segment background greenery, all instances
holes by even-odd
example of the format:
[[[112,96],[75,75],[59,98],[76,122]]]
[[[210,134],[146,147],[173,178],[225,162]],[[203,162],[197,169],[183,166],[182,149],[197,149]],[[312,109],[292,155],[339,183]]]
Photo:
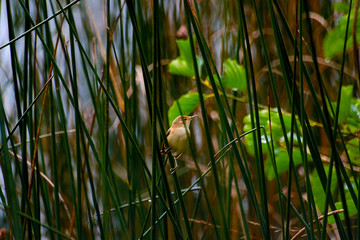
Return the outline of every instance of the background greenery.
[[[360,20],[356,14],[360,2],[250,0],[198,1],[131,0],[95,1],[87,0],[57,1],[1,0],[0,66],[0,146],[1,185],[0,238],[22,239],[236,239],[351,239],[360,237],[359,197],[360,132],[359,35]],[[180,114],[199,114],[192,123],[189,150],[178,160],[179,166],[173,175],[168,168],[175,166],[173,157],[159,154],[166,131],[173,120]]]

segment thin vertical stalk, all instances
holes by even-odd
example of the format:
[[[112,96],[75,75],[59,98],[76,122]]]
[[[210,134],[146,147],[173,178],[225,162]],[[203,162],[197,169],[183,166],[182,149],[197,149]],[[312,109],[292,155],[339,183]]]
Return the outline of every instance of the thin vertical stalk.
[[[312,97],[312,99],[315,103],[315,108],[319,115],[321,121],[324,126],[328,129],[327,120],[326,120],[319,101],[312,81],[308,71],[303,63],[304,74],[305,72],[305,78],[309,87],[310,92]],[[340,169],[343,175],[348,188],[352,198],[355,202],[357,198],[355,192],[344,167],[342,161],[339,162]],[[293,43],[293,37],[290,29],[287,23],[279,5],[278,1],[274,0],[274,3],[279,13],[281,19],[283,23],[286,28],[286,32]],[[326,182],[326,176],[321,163],[315,158],[314,161],[316,163],[316,167],[320,177],[320,179],[325,190]],[[316,146],[312,146],[316,141],[311,131],[307,130],[309,137],[309,146],[313,156],[317,156],[320,154],[316,151]],[[350,164],[350,168],[353,176],[356,175],[353,169],[344,141],[344,140],[338,124],[336,127],[339,134],[341,140],[342,146],[345,150],[346,155]],[[307,128],[310,129],[310,125],[306,115],[305,117]],[[314,59],[314,56],[311,49],[306,45],[308,50]],[[326,90],[324,87],[324,91],[326,95],[327,100],[330,101]],[[330,103],[328,106],[334,115],[333,109]],[[298,94],[297,89],[295,89],[297,96]],[[300,106],[295,106],[298,108]],[[322,86],[323,84],[321,80]]]
[[[210,158],[213,158],[215,153],[214,150],[212,143],[211,138],[208,120],[207,117],[207,111],[205,107],[203,92],[202,87],[200,80],[200,74],[198,70],[198,67],[196,59],[195,49],[191,26],[189,9],[185,3],[186,22],[189,35],[190,45],[194,68],[196,85],[199,96],[200,105],[201,111],[204,127],[206,137],[207,145],[207,150],[208,148]],[[205,184],[201,181],[201,185],[204,190],[205,199],[209,212],[211,219],[212,220],[214,225],[216,225],[215,219],[209,199],[206,191]],[[217,228],[215,226],[214,230],[216,236],[219,240],[220,236]],[[197,169],[199,169],[198,164],[199,163],[195,162]],[[200,170],[198,170],[198,173],[200,173]]]
[[[82,240],[82,233],[83,235],[82,226],[82,193],[81,195],[82,189],[82,166],[80,145],[80,140],[81,126],[78,120],[81,118],[78,99],[77,72],[76,60],[75,53],[75,47],[74,36],[73,31],[70,31],[71,61],[71,71],[70,78],[71,82],[74,101],[75,123],[75,131],[76,163],[76,171],[77,181],[76,192],[77,190],[76,199],[75,212],[77,232],[77,237]],[[74,24],[74,20],[71,8],[68,12],[70,23]],[[69,68],[70,71],[70,65]]]
[[[21,239],[22,225],[20,217],[18,213],[20,209],[16,191],[15,178],[14,180],[13,170],[11,164],[11,159],[9,154],[9,150],[7,146],[7,142],[5,130],[6,129],[6,125],[5,121],[6,117],[4,109],[3,100],[1,90],[0,92],[0,135],[2,150],[0,154],[1,159],[0,160],[1,168],[3,169],[3,173],[6,191],[7,202],[7,206],[6,211],[11,231],[10,234],[14,236],[15,239]]]
[[[265,221],[265,227],[268,234],[270,233],[269,220],[268,212],[267,199],[267,193],[266,188],[267,190],[265,179],[265,175],[264,164],[262,148],[261,137],[260,121],[259,116],[258,103],[256,89],[255,78],[252,78],[252,82],[251,80],[253,94],[254,108],[257,132],[258,157],[256,158],[256,162],[259,180],[259,187],[261,192],[260,197],[262,205],[263,213]],[[253,6],[254,6],[258,21],[259,26],[260,25],[259,16],[258,18],[258,13],[255,1],[253,1]]]
[[[213,172],[217,198],[221,215],[222,224],[224,229],[223,232],[224,235],[224,239],[228,239],[230,238],[225,215],[224,208],[225,206],[221,189],[219,180],[218,171],[216,167],[214,156],[214,154],[210,152],[210,159]],[[206,54],[205,53],[203,48],[202,53],[204,59],[207,64],[207,69],[209,76],[212,76],[210,68],[208,58],[207,60],[208,55]],[[199,34],[194,23],[193,17],[192,14],[188,14],[191,18],[196,35],[196,36],[199,41],[200,47],[201,45],[202,40],[198,34]],[[184,1],[185,8],[190,8],[191,4],[187,1]],[[210,141],[211,137],[207,136],[208,141]],[[216,87],[217,86],[212,85],[214,91]],[[212,146],[212,145],[208,143],[208,146]],[[225,115],[224,111],[223,113],[222,111],[223,116]],[[217,97],[219,97],[218,93],[217,91]],[[190,10],[189,9],[186,11],[190,12]],[[204,122],[205,120],[207,118],[204,118]],[[202,112],[202,114],[206,114],[204,113]],[[217,101],[218,103],[218,98]]]
[[[31,35],[29,34],[25,36],[24,60],[24,64],[23,85],[23,97],[22,95],[23,103],[23,109],[26,109],[27,105],[28,81],[29,83],[28,74],[28,61],[30,56],[29,51],[30,46],[31,48]],[[29,186],[28,185],[28,169],[26,161],[22,161],[22,172],[24,181],[24,185],[22,188],[22,192],[21,211],[25,213],[25,203],[27,196]],[[19,127],[20,129],[20,137],[22,141],[22,159],[27,159],[27,157],[26,130],[27,117],[25,117]],[[27,226],[27,233],[30,240],[31,238],[31,222],[23,217],[24,226]],[[25,24],[25,31],[30,28],[30,22],[29,17],[26,17]],[[28,11],[30,11],[29,6],[29,2],[30,1],[26,0],[25,4]],[[24,220],[27,220],[25,224]],[[17,80],[14,78],[15,82]]]
[[[102,191],[103,209],[104,215],[103,219],[104,223],[104,228],[105,238],[110,238],[109,231],[110,233],[111,218],[109,213],[110,207],[110,203],[108,197],[108,189],[109,187],[105,178],[108,174],[110,165],[110,161],[108,153],[109,133],[109,102],[105,95],[102,99],[102,104],[103,116],[102,121],[103,127],[101,132],[103,136],[102,137],[102,147],[101,154],[102,164],[104,168],[102,174],[102,182],[103,186]],[[110,31],[110,0],[106,0],[106,23],[107,29],[106,38],[107,40],[106,45],[105,76],[104,83],[106,92],[110,90],[110,57],[112,40],[112,34]]]
[[[157,143],[156,120],[157,88],[159,76],[158,75],[158,70],[160,67],[159,38],[158,34],[159,34],[158,24],[159,26],[158,11],[158,0],[154,0],[153,3],[153,63],[153,76],[152,99],[152,120],[151,118],[152,124],[152,145],[153,143],[152,150],[152,191],[151,195],[152,199],[152,212],[151,216],[152,220],[152,239],[156,239],[156,220],[157,216],[156,211],[156,197],[157,193],[156,180],[157,156],[157,152],[158,148]]]
[[[308,1],[305,1],[304,7],[306,14],[306,21],[310,39],[310,44],[313,54],[312,56],[315,68],[316,76],[319,86],[320,94],[323,104],[323,110],[327,126],[323,126],[329,141],[332,151],[332,157],[334,157],[335,164],[335,168],[337,176],[338,183],[341,199],[343,205],[345,218],[345,222],[347,227],[348,237],[345,233],[341,223],[335,214],[336,221],[339,228],[341,237],[345,239],[352,238],[351,233],[351,227],[349,217],[348,209],[345,196],[344,187],[341,178],[340,168],[340,164],[341,160],[335,144],[337,139],[335,139],[331,128],[330,117],[329,111],[327,106],[323,87],[322,80],[316,56],[316,51],[313,37],[312,32],[312,27],[310,22]],[[328,196],[331,194],[327,192]]]
[[[5,121],[6,117],[3,104],[1,91],[0,94],[0,113],[1,117],[0,126],[1,141],[2,149],[3,153],[1,153],[2,157],[2,168],[8,173],[4,175],[5,186],[7,190],[6,193],[8,202],[9,210],[7,213],[10,225],[11,223],[14,231],[9,234],[14,234],[15,239],[20,239],[22,228],[21,220],[18,219],[17,212],[19,209],[19,204],[16,198],[16,189],[14,183],[14,177],[12,174],[12,169],[10,163],[10,159],[7,146],[7,142],[5,133],[6,125]],[[17,72],[16,55],[16,50],[15,43],[11,43],[10,46],[12,78],[13,79],[15,99],[18,118],[22,117],[21,111]],[[15,38],[14,28],[10,3],[10,0],[6,0],[6,6],[7,20],[9,40]],[[27,180],[23,180],[25,184],[24,191],[27,190]],[[23,169],[27,170],[27,166],[23,165]],[[21,137],[26,139],[25,135]],[[20,130],[21,133],[24,132]]]
[[[58,231],[62,230],[61,229],[60,214],[59,187],[59,183],[58,170],[59,167],[56,149],[57,149],[56,145],[55,132],[55,111],[54,113],[55,107],[54,98],[52,89],[53,87],[51,82],[49,94],[50,110],[51,134],[51,150],[52,156],[51,154],[52,160],[52,173],[54,185],[54,208],[55,222],[56,222],[55,226]],[[59,240],[59,235],[58,238]]]
[[[134,32],[138,45],[137,45],[140,53],[139,56],[140,56],[141,64],[144,76],[144,82],[148,107],[151,110],[151,88],[152,88],[151,84],[150,77],[146,62],[145,56],[141,42],[137,21],[135,16],[135,12],[132,0],[126,0],[131,19],[133,26]],[[188,238],[192,239],[192,235],[187,214],[187,212],[183,198],[182,198],[180,186],[178,178],[176,172],[172,176],[176,194],[177,194],[180,200],[180,205],[184,220],[187,234]],[[163,124],[160,118],[159,121],[161,134],[164,140],[165,147],[168,147],[168,144]],[[170,163],[171,168],[174,168],[175,164],[174,157],[173,159],[172,154],[168,155]],[[160,114],[159,110],[156,106],[156,114]],[[152,113],[150,110],[150,118],[152,119]]]
[[[334,129],[333,131],[334,139],[336,139],[338,122],[340,106],[341,94],[341,89],[343,81],[343,77],[345,61],[345,58],[348,35],[350,22],[350,17],[352,6],[352,0],[350,0],[349,7],[347,22],[345,34],[344,39],[344,45],[342,55],[342,60],[340,74],[339,82],[338,86],[337,103],[334,118],[335,122],[334,123]],[[332,170],[334,157],[333,155],[330,159],[329,166],[329,170],[327,186],[326,191],[325,208],[323,212],[324,217],[323,220],[323,226],[321,234],[321,239],[324,239],[326,234],[326,230],[328,214],[328,205],[329,199],[328,195],[332,194],[331,193],[331,182]]]
[[[321,161],[320,154],[317,148],[316,144],[316,140],[312,132],[310,123],[306,115],[304,115],[304,119],[306,123],[306,130],[305,132],[308,136],[308,144],[317,172],[318,172],[323,189],[326,191],[326,185],[327,179],[322,162]],[[319,102],[312,82],[304,64],[302,66],[304,70],[306,80],[308,85],[316,107],[322,123],[324,125],[324,129],[328,130],[328,124],[329,118],[325,117]],[[341,161],[339,161],[339,165],[340,169],[344,175],[345,180],[350,193],[354,201],[357,199],[352,186]],[[289,36],[293,41],[293,37],[279,6],[279,2],[274,1],[275,5],[286,28],[286,29]],[[334,210],[336,209],[332,196],[329,194],[326,195],[329,197],[330,205],[331,209]],[[334,215],[337,224],[340,229],[343,229],[342,225],[339,218],[338,214]],[[309,48],[311,55],[316,63],[316,66],[318,66],[316,57]],[[317,79],[321,82],[320,86],[323,86],[322,80]],[[295,91],[296,95],[299,92]],[[331,110],[333,108],[329,105]],[[339,133],[341,137],[341,132],[339,132]],[[329,137],[328,133],[326,136]],[[339,131],[339,127],[337,126],[337,127]],[[326,104],[323,105],[326,107]],[[344,144],[343,139],[342,142]],[[305,12],[308,13],[308,11]]]
[[[229,138],[229,141],[233,141],[234,137],[226,116],[225,111],[225,107],[229,112],[232,121],[234,122],[234,118],[232,114],[226,96],[224,99],[226,106],[223,106],[217,86],[211,69],[210,62],[211,60],[213,67],[214,65],[213,60],[210,54],[210,51],[199,28],[198,22],[195,20],[194,11],[191,11],[192,14],[190,14],[192,24],[195,31],[196,36],[199,41],[199,47],[204,60],[205,65],[214,94],[216,102],[218,107],[220,119],[225,132]],[[266,229],[265,225],[265,221],[262,214],[259,209],[252,183],[246,169],[241,160],[239,151],[235,142],[232,142],[233,149],[245,183],[249,192],[249,196],[253,205],[255,209],[256,214],[259,219],[261,228],[265,238],[268,238],[269,233]],[[219,196],[221,194],[218,181],[216,181],[215,187]],[[223,221],[225,221],[224,211],[222,207],[219,208],[221,212]],[[221,82],[219,82],[222,93],[225,95],[225,91]],[[220,78],[219,74],[215,67],[215,72],[219,80]],[[219,203],[221,206],[222,200],[218,195]],[[213,168],[214,176],[218,174]],[[238,132],[235,128],[235,132],[238,138]],[[188,5],[191,6],[190,2],[186,1]],[[214,162],[210,163],[214,166],[215,164]],[[218,179],[217,175],[215,178]]]
[[[301,108],[300,116],[300,120],[302,132],[303,146],[303,152],[306,153],[302,156],[305,174],[306,189],[308,202],[308,208],[310,227],[310,239],[315,239],[314,228],[312,222],[313,222],[312,211],[314,210],[315,214],[314,215],[316,223],[318,227],[318,230],[320,233],[319,222],[317,218],[315,206],[313,209],[314,203],[314,199],[312,193],[310,178],[310,174],[309,170],[307,152],[307,135],[303,133],[306,132],[305,120],[304,115],[305,117],[304,91],[303,72],[304,71],[303,66],[303,40],[302,42],[303,34],[303,23],[302,19],[303,7],[303,1],[299,1],[298,9],[299,8],[297,12],[298,16],[297,20],[299,25],[298,43],[299,45],[298,50],[299,48],[299,73],[300,95],[300,110]],[[295,44],[295,53],[297,49]]]

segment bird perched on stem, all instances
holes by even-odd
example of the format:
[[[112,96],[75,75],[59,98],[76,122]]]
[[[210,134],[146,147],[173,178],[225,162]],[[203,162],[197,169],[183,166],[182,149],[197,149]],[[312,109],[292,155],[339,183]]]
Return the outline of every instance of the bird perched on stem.
[[[188,146],[188,142],[187,135],[188,133],[190,137],[190,132],[189,127],[192,119],[193,119],[198,116],[197,115],[191,116],[187,116],[181,115],[183,116],[179,116],[172,122],[172,126],[168,129],[167,134],[167,140],[170,148],[164,149],[164,144],[163,142],[161,153],[164,154],[171,152],[171,155],[174,157],[175,161],[175,167],[170,169],[171,174],[172,173],[176,170],[177,166],[177,160],[187,148]]]

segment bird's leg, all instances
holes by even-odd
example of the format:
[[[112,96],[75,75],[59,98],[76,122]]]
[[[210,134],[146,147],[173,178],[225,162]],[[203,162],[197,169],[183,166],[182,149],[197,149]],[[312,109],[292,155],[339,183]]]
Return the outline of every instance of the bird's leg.
[[[175,164],[174,168],[170,168],[170,173],[173,174],[176,170],[178,166],[177,161],[178,157],[179,159],[183,153],[180,153],[178,156],[174,157],[175,163]]]
[[[165,149],[163,147],[160,152],[162,155],[165,155],[169,153],[171,149],[170,147]]]
[[[175,164],[174,168],[170,168],[170,174],[174,174],[178,166],[177,163],[176,158],[175,160]]]

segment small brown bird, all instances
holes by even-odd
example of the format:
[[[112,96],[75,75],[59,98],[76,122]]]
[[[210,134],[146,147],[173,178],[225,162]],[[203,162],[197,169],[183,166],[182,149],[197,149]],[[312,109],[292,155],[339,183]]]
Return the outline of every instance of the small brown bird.
[[[173,121],[172,125],[167,132],[167,140],[169,144],[169,148],[164,150],[164,144],[163,144],[161,153],[166,154],[170,151],[175,160],[175,168],[171,169],[170,170],[172,174],[176,169],[177,167],[177,160],[187,148],[188,146],[188,142],[186,129],[190,137],[190,132],[189,128],[191,120],[198,116],[196,115],[192,116],[179,116]]]

